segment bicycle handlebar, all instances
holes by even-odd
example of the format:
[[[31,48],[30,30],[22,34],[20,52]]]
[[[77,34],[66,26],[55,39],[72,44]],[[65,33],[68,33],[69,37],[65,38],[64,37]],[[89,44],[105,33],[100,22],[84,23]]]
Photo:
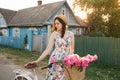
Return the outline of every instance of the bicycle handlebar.
[[[50,63],[50,64],[46,66],[41,68],[43,70],[49,68],[51,68],[53,63]]]
[[[25,68],[30,69],[36,68],[37,67],[41,67],[36,64],[34,64],[28,63],[25,67]],[[53,63],[51,63],[46,66],[41,68],[41,70],[48,69],[46,68],[51,68]]]

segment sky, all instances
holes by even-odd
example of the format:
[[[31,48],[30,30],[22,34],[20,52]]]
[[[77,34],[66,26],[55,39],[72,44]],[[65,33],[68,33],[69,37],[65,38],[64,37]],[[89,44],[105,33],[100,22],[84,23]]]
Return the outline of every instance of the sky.
[[[0,8],[2,8],[14,10],[18,10],[31,7],[37,6],[37,1],[39,0],[0,0]],[[60,1],[64,1],[62,0],[42,0],[42,4],[46,4]],[[82,17],[85,18],[86,17],[85,13],[78,10],[75,10],[76,13],[74,14],[80,16],[82,19]],[[74,0],[67,0],[68,3],[72,10],[72,5]]]
[[[14,10],[19,10],[25,8],[36,6],[37,6],[37,1],[39,0],[0,0],[0,8],[4,8]],[[53,2],[64,1],[62,0],[42,0],[42,4],[53,3]],[[70,6],[71,8],[72,6],[72,2],[75,0],[67,0],[67,1]]]

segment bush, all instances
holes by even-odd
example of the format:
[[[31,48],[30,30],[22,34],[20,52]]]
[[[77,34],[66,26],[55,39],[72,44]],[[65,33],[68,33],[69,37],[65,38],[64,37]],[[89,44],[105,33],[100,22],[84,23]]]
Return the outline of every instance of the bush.
[[[3,35],[1,31],[0,34],[1,37]]]
[[[104,37],[105,36],[103,32],[97,31],[99,32],[95,31],[91,31],[93,32],[90,32],[89,36],[94,37]]]

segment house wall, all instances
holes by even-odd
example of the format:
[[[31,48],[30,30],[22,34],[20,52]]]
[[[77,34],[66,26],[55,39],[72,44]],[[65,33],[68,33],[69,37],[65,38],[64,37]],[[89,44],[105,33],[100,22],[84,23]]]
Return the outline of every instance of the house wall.
[[[17,27],[19,28],[11,27],[10,27],[8,31],[9,35],[9,37],[15,37],[24,38],[26,36],[27,32],[28,29],[26,28],[21,28]],[[17,32],[15,32],[15,29],[19,31]],[[18,33],[17,34],[17,35],[14,34]]]
[[[10,28],[8,29],[9,37],[13,37],[13,28]]]
[[[20,32],[19,35],[20,33],[20,38],[24,38],[27,34],[28,32],[28,28],[19,28]]]
[[[48,34],[47,34],[48,33],[48,26],[42,26],[42,27],[34,27],[35,28],[29,29],[29,31],[28,31],[28,38],[29,40],[28,40],[28,49],[29,51],[38,51],[39,48],[39,52],[42,52],[45,48],[47,46],[47,42],[49,41],[47,39],[48,39]],[[38,42],[36,43],[36,41]],[[47,35],[46,35],[47,34]],[[37,44],[37,45],[36,45]]]
[[[3,42],[5,46],[6,45],[16,48],[14,47],[22,49],[21,48],[23,49],[23,45],[25,49],[25,46],[27,50],[32,51],[33,51],[33,41],[34,43],[33,39],[34,41],[33,37],[36,35],[40,36],[38,35],[40,35],[41,40],[40,41],[40,45],[39,43],[40,47],[40,49],[39,47],[40,51],[43,51],[44,47],[43,49],[43,45],[45,47],[47,44],[47,40],[45,41],[46,40],[42,38],[45,38],[44,34],[47,34],[47,27],[46,26],[42,27],[35,27],[31,29],[27,27],[20,27],[18,28],[19,32],[18,36],[14,36],[14,29],[16,28],[12,27],[8,29],[9,35],[10,36],[6,37],[4,43],[2,39],[0,43],[2,44]],[[24,40],[25,38],[27,34],[27,43],[23,43],[26,41]],[[10,39],[9,43],[6,38],[10,38]],[[20,43],[20,47],[18,44]],[[14,39],[16,40],[11,40]],[[14,41],[17,40],[18,40],[18,41]],[[19,43],[17,42],[19,41]],[[47,39],[47,36],[46,37]]]
[[[39,36],[39,35],[43,35],[48,33],[48,29],[47,29],[47,26],[43,26],[43,27],[22,27],[22,26],[17,28],[18,31],[18,36],[15,36],[15,34],[14,34],[15,32],[14,32],[14,29],[16,29],[15,27],[10,27],[8,31],[9,32],[9,37],[16,37],[22,39],[22,41],[24,41],[23,43],[24,43],[24,47],[30,51],[32,51],[33,50],[33,36],[38,35]],[[27,36],[27,43],[24,43],[25,42],[25,38]],[[42,47],[43,44],[40,44],[40,46]],[[46,41],[46,44],[47,44],[47,41]],[[47,36],[46,36],[47,37]],[[42,40],[41,40],[42,41]],[[27,47],[27,48],[26,47]],[[41,49],[42,49],[42,48]],[[42,51],[42,50],[41,51]]]
[[[19,28],[19,32],[18,36],[16,36],[17,37],[24,38],[27,33],[28,35],[28,32],[29,30],[33,32],[33,35],[40,35],[48,33],[47,32],[47,26],[42,26],[44,27],[31,27],[33,28],[25,27],[19,27],[18,30]],[[8,31],[9,33],[10,38],[11,37],[15,37],[14,35],[14,29],[16,28],[12,27],[11,28],[10,27]]]

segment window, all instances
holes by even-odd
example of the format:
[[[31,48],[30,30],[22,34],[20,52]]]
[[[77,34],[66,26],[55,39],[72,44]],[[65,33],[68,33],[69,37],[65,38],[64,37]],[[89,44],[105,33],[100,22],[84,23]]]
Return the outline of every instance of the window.
[[[64,8],[62,8],[61,13],[64,15],[66,15],[66,9]]]
[[[7,36],[7,29],[3,29],[2,31],[2,35],[5,36]]]
[[[13,33],[14,37],[18,37],[19,35],[19,28],[14,28],[13,32],[14,31]]]

